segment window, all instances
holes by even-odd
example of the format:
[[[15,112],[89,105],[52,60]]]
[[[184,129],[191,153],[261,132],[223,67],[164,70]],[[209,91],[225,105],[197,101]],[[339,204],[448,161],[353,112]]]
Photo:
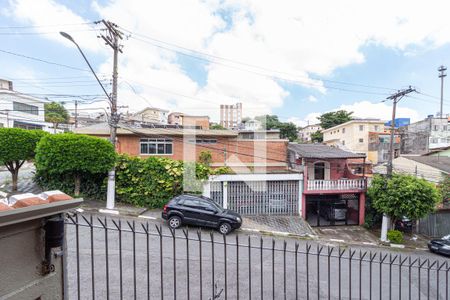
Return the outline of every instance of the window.
[[[439,130],[439,126],[438,125],[434,125],[433,128],[434,131],[438,131]]]
[[[364,131],[364,125],[359,125],[359,131]]]
[[[39,114],[39,110],[37,106],[35,106],[23,103],[13,101],[13,110],[16,111],[37,115]]]
[[[198,207],[199,205],[199,201],[198,201],[194,199],[188,198],[186,198],[180,201],[181,206],[182,205],[190,207]]]
[[[359,143],[363,143],[364,141],[363,137],[362,139],[361,137],[359,140]]]
[[[345,140],[343,140],[342,143],[342,145],[345,145]]]
[[[431,138],[431,143],[438,143],[439,141],[439,139],[437,138]]]
[[[345,133],[345,128],[343,128],[342,131],[342,133]]]
[[[194,140],[189,140],[189,143],[202,144],[216,144],[217,142],[217,140],[215,139],[198,139]]]
[[[140,154],[173,154],[173,143],[172,139],[140,139]]]
[[[379,130],[379,126],[378,125],[374,125],[374,131],[378,131]]]
[[[443,127],[443,131],[447,131],[448,130],[448,126],[444,125]]]

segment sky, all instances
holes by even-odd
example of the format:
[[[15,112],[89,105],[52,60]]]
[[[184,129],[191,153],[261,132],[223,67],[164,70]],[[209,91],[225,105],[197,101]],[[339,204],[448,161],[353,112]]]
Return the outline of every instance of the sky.
[[[75,46],[60,35],[60,30],[69,33],[81,47],[109,92],[111,88],[112,50],[99,39],[103,26],[94,22],[103,19],[114,22],[123,33],[122,51],[119,55],[119,80],[118,103],[121,112],[135,112],[149,106],[197,115],[209,115],[212,121],[219,121],[219,104],[243,103],[243,115],[251,117],[263,114],[277,114],[282,121],[290,121],[300,126],[317,122],[317,115],[342,108],[354,112],[354,117],[391,119],[391,102],[385,101],[387,96],[411,85],[418,91],[400,101],[396,116],[419,120],[439,111],[440,83],[437,68],[441,65],[450,65],[450,23],[447,16],[450,5],[445,1],[344,1],[322,0],[315,1],[293,0],[274,1],[262,0],[170,0],[158,1],[100,0],[96,1],[12,0],[0,0],[0,78],[12,80],[17,91],[62,102],[72,111],[74,99],[79,99],[82,113],[103,112],[108,104],[101,90]],[[450,83],[444,82],[444,97],[450,99]],[[444,113],[450,113],[450,100],[444,99]]]

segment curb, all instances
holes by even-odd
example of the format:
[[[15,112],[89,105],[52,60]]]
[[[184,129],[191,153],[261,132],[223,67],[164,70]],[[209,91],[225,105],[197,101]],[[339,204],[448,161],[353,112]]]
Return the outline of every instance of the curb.
[[[256,233],[260,233],[264,235],[278,236],[285,237],[289,237],[307,239],[314,239],[318,237],[316,235],[304,234],[302,235],[288,232],[276,231],[264,230],[248,228],[240,228],[241,231],[252,232]]]

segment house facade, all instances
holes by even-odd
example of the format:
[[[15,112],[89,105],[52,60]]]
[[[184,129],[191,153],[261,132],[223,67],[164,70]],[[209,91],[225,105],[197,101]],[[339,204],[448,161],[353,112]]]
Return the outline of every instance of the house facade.
[[[183,113],[177,112],[173,112],[168,115],[168,124],[173,125],[179,125],[187,127],[188,126],[196,126],[201,128],[202,129],[209,129],[209,116],[202,116],[188,115]]]
[[[354,119],[345,123],[323,130],[323,142],[327,145],[333,146],[359,154],[363,154],[367,157],[369,157],[369,141],[370,133],[384,133],[385,131],[383,121],[378,119]],[[375,155],[372,159],[376,159]]]
[[[131,121],[146,123],[167,124],[168,122],[168,116],[169,112],[168,110],[151,107],[148,107],[130,116],[129,119]]]
[[[390,149],[390,142],[391,136],[390,132],[369,132],[368,158],[374,165],[379,164],[387,163],[389,159]],[[398,157],[400,154],[401,139],[401,135],[395,132],[394,137],[394,141],[393,145],[394,149],[394,158]]]
[[[311,124],[313,125],[308,125],[302,128],[298,131],[298,139],[304,142],[312,142],[311,135],[317,132],[318,131],[322,131],[322,126],[321,128],[320,124]]]
[[[365,197],[365,193],[367,189],[367,178],[364,167],[361,174],[355,174],[349,164],[359,159],[360,164],[365,166],[365,155],[353,153],[325,145],[317,144],[300,144],[290,143],[288,147],[288,157],[290,169],[303,173],[304,177],[304,184],[302,196],[302,217],[306,220],[313,226],[360,225],[364,223]]]
[[[238,131],[224,130],[216,130],[185,128],[167,125],[158,127],[146,128],[140,128],[122,127],[117,129],[117,138],[116,149],[118,153],[123,153],[133,156],[145,157],[154,156],[166,157],[177,160],[192,161],[198,161],[199,156],[202,151],[209,151],[211,155],[211,167],[218,167],[227,166],[237,173],[268,172],[283,171],[287,169],[286,157],[288,141],[283,139],[257,139],[249,137],[240,137]],[[76,133],[86,134],[100,137],[109,138],[109,126],[104,123],[97,125],[75,129]]]

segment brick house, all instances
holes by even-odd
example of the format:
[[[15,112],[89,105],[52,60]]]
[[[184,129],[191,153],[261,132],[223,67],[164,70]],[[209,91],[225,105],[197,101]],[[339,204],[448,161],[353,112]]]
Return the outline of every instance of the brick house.
[[[302,217],[306,220],[313,226],[346,225],[360,225],[364,223],[365,198],[365,193],[367,188],[365,155],[353,153],[336,148],[320,144],[300,144],[290,143],[288,147],[289,164],[290,168],[304,174],[304,185],[302,197]],[[354,171],[354,165],[358,160],[361,166],[362,174]]]
[[[129,155],[142,157],[157,156],[166,157],[177,160],[192,161],[197,160],[202,151],[209,151],[212,157],[211,166],[216,167],[228,166],[238,173],[286,171],[287,167],[286,157],[288,141],[271,135],[264,139],[249,135],[240,135],[238,131],[200,129],[191,127],[183,128],[177,125],[173,126],[168,125],[149,128],[138,128],[122,127],[117,129],[117,138],[116,149],[118,153],[125,153]],[[76,133],[108,138],[110,133],[107,123],[75,129]]]

